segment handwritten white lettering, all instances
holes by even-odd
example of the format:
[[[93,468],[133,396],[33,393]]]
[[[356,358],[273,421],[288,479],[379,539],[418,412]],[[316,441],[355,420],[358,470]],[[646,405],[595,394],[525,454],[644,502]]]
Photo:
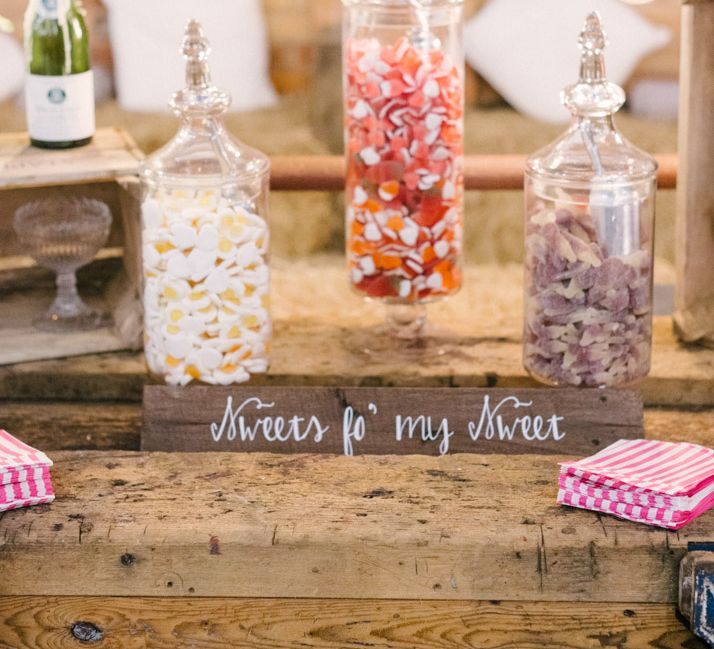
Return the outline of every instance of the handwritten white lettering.
[[[483,406],[478,424],[472,421],[468,422],[468,432],[473,441],[478,440],[482,435],[484,439],[490,440],[497,436],[500,441],[512,441],[517,431],[527,441],[545,441],[550,437],[556,441],[562,440],[566,433],[559,428],[559,424],[564,418],[555,414],[546,419],[541,415],[532,416],[528,414],[513,417],[509,426],[504,420],[504,416],[500,410],[510,403],[514,410],[521,408],[529,408],[533,405],[533,401],[521,401],[515,396],[504,397],[493,409],[490,403],[490,395],[484,395]],[[544,425],[547,421],[547,427],[544,431]]]
[[[296,415],[288,418],[280,416],[276,417],[267,416],[255,418],[252,428],[247,422],[243,413],[251,404],[258,410],[274,408],[275,404],[262,402],[258,397],[251,397],[243,401],[238,407],[234,409],[232,396],[227,396],[226,405],[220,425],[215,422],[210,423],[210,430],[214,442],[218,442],[225,436],[226,441],[234,441],[238,436],[241,442],[253,442],[259,434],[269,443],[294,441],[301,442],[311,437],[314,443],[320,443],[330,426],[323,426],[317,416],[311,416],[307,418]]]
[[[443,418],[434,431],[431,416],[420,415],[416,417],[408,416],[396,415],[395,420],[395,436],[397,441],[402,441],[406,428],[407,439],[413,439],[417,429],[422,442],[435,441],[440,437],[442,438],[439,446],[439,451],[442,456],[449,452],[449,440],[455,433],[449,430],[448,418]]]
[[[366,432],[366,427],[364,417],[359,415],[355,418],[354,410],[351,405],[344,409],[343,418],[343,424],[342,428],[343,434],[343,451],[345,456],[353,456],[353,446],[352,439],[358,442],[364,439]]]

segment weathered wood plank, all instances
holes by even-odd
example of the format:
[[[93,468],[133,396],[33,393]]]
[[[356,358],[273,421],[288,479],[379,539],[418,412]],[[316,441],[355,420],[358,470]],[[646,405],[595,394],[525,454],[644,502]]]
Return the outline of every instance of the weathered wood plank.
[[[493,599],[551,601],[603,601],[673,603],[676,599],[677,567],[689,541],[714,539],[714,512],[706,513],[678,534],[555,505],[557,459],[549,456],[502,456],[458,455],[437,458],[426,456],[364,456],[349,458],[324,455],[76,453],[54,453],[57,500],[53,504],[5,513],[0,523],[0,595],[294,597],[416,599]]]
[[[682,9],[682,48],[680,80],[679,140],[678,147],[681,153],[682,182],[677,195],[676,245],[677,281],[675,321],[681,338],[688,342],[699,341],[714,347],[714,192],[711,181],[714,170],[714,135],[711,128],[712,116],[714,112],[714,49],[711,45],[714,35],[714,2],[685,3]]]
[[[518,454],[529,453],[588,455],[620,439],[634,439],[643,437],[642,399],[633,390],[563,390],[476,388],[354,388],[202,386],[182,388],[147,386],[144,392],[144,426],[142,436],[142,451],[210,451],[369,454],[413,454],[444,455],[448,453]]]
[[[0,403],[0,424],[28,443],[46,451],[75,450],[139,450],[142,425],[142,409],[140,404],[135,402],[45,402],[5,401]],[[646,437],[668,441],[686,441],[714,447],[714,409],[702,410],[681,410],[658,408],[649,408],[644,411]]]
[[[424,343],[400,344],[378,332],[382,311],[379,305],[366,303],[349,291],[342,261],[333,257],[274,264],[274,303],[275,331],[271,372],[265,377],[256,377],[255,385],[389,386],[536,387],[536,383],[525,374],[521,362],[521,292],[522,270],[519,266],[469,266],[466,271],[466,283],[459,296],[429,308],[435,334]],[[146,377],[142,356],[130,352],[22,364],[0,369],[0,399],[139,400]],[[683,346],[674,337],[670,318],[655,318],[652,374],[638,386],[647,405],[686,406],[714,406],[714,350]]]
[[[652,439],[657,439],[676,442],[683,441],[714,447],[714,410],[687,411],[659,408],[646,409],[644,414],[645,424],[645,437]]]
[[[127,349],[127,344],[116,335],[113,323],[90,331],[65,332],[61,334],[39,330],[32,325],[36,319],[44,316],[56,296],[56,289],[47,288],[19,292],[2,298],[3,320],[0,329],[0,337],[2,341],[0,348],[0,364],[7,365],[57,357],[64,357]],[[84,291],[81,297],[88,305],[101,311],[111,313],[111,307],[101,295]]]
[[[167,598],[0,597],[0,647],[16,649],[70,649],[79,646],[71,630],[79,622],[93,624],[104,640],[98,645],[106,649],[142,649],[146,647],[191,647],[197,649],[276,647],[284,649],[310,648],[333,649],[351,647],[442,649],[446,647],[494,647],[589,649],[595,646],[640,649],[644,647],[705,649],[675,617],[673,606],[645,604],[548,604],[535,602],[334,600]]]
[[[36,447],[47,451],[64,450],[139,450],[142,424],[142,406],[137,403],[97,402],[22,402],[0,402],[0,427],[7,429],[19,438]]]
[[[57,185],[64,185],[113,180],[118,175],[135,173],[143,155],[126,132],[115,128],[105,128],[96,130],[92,143],[84,147],[53,152],[31,147],[26,133],[0,133],[0,188],[5,189]]]

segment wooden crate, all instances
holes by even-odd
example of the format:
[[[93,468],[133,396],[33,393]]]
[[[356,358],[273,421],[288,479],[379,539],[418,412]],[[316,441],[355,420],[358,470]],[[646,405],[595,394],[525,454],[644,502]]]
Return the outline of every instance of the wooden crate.
[[[677,282],[675,324],[679,337],[686,342],[700,342],[714,347],[714,187],[712,180],[714,173],[714,56],[714,0],[685,0],[682,10],[682,51],[680,81],[681,87],[679,133],[680,180],[678,188],[678,203],[676,232]]]
[[[138,187],[137,168],[142,155],[128,135],[117,129],[100,129],[89,146],[64,151],[47,151],[30,147],[25,133],[0,134],[0,189],[3,198],[0,208],[0,289],[2,293],[3,318],[0,322],[0,335],[5,343],[0,350],[0,364],[20,361],[135,348],[140,345],[141,315],[138,294],[141,277]],[[36,268],[32,259],[27,257],[13,230],[12,221],[15,210],[24,203],[49,196],[74,194],[100,199],[108,204],[115,218],[107,246],[93,263],[80,273],[80,291],[112,311],[114,326],[95,331],[60,335],[41,332],[32,328],[32,321],[50,305],[54,292],[54,274]]]

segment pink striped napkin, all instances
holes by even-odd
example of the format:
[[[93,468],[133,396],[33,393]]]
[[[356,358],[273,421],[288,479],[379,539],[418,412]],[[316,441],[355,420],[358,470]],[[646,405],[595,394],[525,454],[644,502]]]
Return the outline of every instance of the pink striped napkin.
[[[37,504],[52,502],[54,498],[54,492],[51,482],[50,469],[52,462],[45,454],[19,440],[4,430],[0,430],[0,511],[4,511]]]
[[[611,514],[630,520],[673,529],[679,529],[714,505],[714,450],[693,444],[663,442],[652,440],[621,440],[594,455],[579,461],[561,463],[559,482],[558,503]]]

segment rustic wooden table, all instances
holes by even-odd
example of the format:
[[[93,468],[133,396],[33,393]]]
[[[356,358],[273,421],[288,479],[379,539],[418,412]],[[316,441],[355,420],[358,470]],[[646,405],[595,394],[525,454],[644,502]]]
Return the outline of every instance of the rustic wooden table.
[[[0,367],[1,425],[52,455],[57,498],[54,504],[5,514],[0,520],[0,648],[78,647],[82,638],[98,647],[541,647],[700,647],[675,616],[677,566],[690,540],[714,540],[714,513],[706,514],[677,534],[555,505],[557,457],[493,455],[336,457],[323,455],[211,454],[193,455],[140,453],[141,393],[146,374],[139,354],[115,353]],[[349,294],[341,261],[327,258],[274,266],[275,330],[274,364],[263,384],[320,385],[531,386],[520,365],[520,268],[468,268],[466,289],[452,301],[430,307],[430,318],[440,333],[430,344],[398,347],[385,343],[368,355],[361,349],[366,330],[381,319],[381,309]],[[714,445],[714,351],[676,344],[668,317],[656,319],[653,371],[640,387],[646,403],[645,422],[647,436]]]

